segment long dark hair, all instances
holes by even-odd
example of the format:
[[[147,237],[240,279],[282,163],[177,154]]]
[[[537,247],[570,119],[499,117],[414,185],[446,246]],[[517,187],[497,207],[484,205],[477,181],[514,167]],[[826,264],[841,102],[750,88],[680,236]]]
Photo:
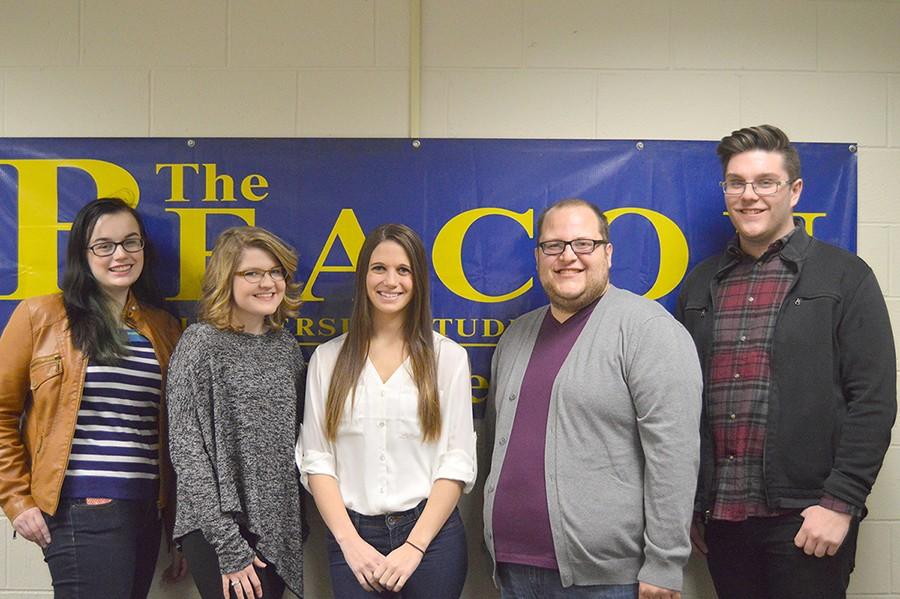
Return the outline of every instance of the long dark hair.
[[[346,338],[337,358],[327,396],[325,415],[325,430],[327,439],[335,441],[347,396],[352,394],[354,401],[356,385],[365,363],[373,330],[371,307],[366,288],[366,281],[372,254],[377,246],[384,241],[393,241],[400,245],[409,257],[413,281],[413,292],[411,300],[405,311],[404,336],[412,366],[412,374],[418,390],[418,414],[424,441],[433,441],[439,437],[441,425],[440,403],[437,389],[436,364],[433,342],[432,317],[430,305],[429,270],[423,243],[418,235],[410,228],[401,224],[386,224],[378,227],[367,236],[357,260],[353,309]]]
[[[74,346],[95,363],[104,364],[116,363],[125,353],[125,345],[120,335],[117,309],[110,298],[100,288],[91,271],[87,256],[87,247],[97,221],[104,215],[126,212],[136,220],[144,243],[144,260],[142,272],[131,288],[132,293],[142,303],[161,307],[162,302],[154,274],[155,252],[137,212],[120,198],[99,198],[81,208],[75,218],[68,238],[66,264],[62,285],[63,299]]]

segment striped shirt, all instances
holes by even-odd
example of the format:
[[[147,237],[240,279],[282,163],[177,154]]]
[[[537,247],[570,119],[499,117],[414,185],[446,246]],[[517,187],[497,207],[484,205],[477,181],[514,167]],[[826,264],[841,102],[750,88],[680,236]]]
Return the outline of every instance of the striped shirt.
[[[161,369],[150,341],[132,329],[126,329],[128,354],[113,366],[88,364],[71,452],[61,495],[72,498],[99,497],[117,499],[155,499],[158,493],[159,475],[159,414],[161,379]]]

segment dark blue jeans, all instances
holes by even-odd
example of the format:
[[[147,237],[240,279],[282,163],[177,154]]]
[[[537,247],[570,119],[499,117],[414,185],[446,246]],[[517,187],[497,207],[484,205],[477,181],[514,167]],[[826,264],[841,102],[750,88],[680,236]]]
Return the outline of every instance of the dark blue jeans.
[[[51,543],[43,552],[51,574],[55,599],[146,599],[152,581],[160,544],[161,525],[155,500],[143,501],[115,500],[99,505],[86,505],[83,499],[64,499],[60,503],[55,516],[44,515],[51,537]]]
[[[526,565],[507,563],[498,563],[497,568],[501,591],[501,599],[638,599],[638,584],[584,585],[563,586],[557,570],[549,569]]]
[[[844,599],[854,564],[859,521],[854,519],[843,543],[834,556],[817,557],[808,555],[794,545],[794,539],[804,520],[799,512],[792,512],[781,516],[750,518],[742,522],[710,521],[706,527],[705,538],[708,547],[707,562],[718,596],[729,599]]]
[[[458,599],[464,586],[467,570],[467,547],[464,528],[458,509],[454,509],[447,521],[427,549],[421,562],[400,593],[386,592],[378,594],[365,591],[360,585],[344,558],[341,549],[331,534],[327,534],[331,578],[335,598],[346,599],[370,599],[374,597],[412,599]],[[405,512],[378,516],[365,516],[348,509],[352,522],[362,538],[385,556],[404,543],[425,506],[424,501],[416,507]]]

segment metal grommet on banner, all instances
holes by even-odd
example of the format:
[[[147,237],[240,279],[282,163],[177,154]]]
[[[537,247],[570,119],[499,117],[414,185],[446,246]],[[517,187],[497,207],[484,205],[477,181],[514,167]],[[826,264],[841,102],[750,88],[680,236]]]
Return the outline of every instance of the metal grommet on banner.
[[[186,141],[186,145],[190,148],[191,148],[195,147],[196,143],[197,142],[193,139],[189,139]]]
[[[852,153],[857,153],[858,149],[858,148],[857,144],[850,144],[848,148],[848,150]]]
[[[420,140],[419,139],[415,139],[410,143],[412,143],[412,147],[415,149],[419,149],[421,146],[422,145]]]
[[[642,151],[644,148],[644,142],[640,141],[636,142],[635,146],[638,151]]]

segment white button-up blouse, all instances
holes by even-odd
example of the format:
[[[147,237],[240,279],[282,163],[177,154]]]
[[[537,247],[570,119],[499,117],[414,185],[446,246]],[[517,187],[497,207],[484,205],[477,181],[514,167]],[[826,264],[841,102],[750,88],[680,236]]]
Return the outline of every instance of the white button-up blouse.
[[[411,374],[411,364],[408,358],[384,383],[371,362],[367,360],[357,384],[354,406],[347,397],[335,442],[329,442],[324,435],[325,404],[335,364],[345,335],[318,346],[309,363],[303,424],[296,448],[296,457],[303,485],[308,489],[308,474],[322,474],[336,478],[346,507],[364,515],[378,515],[410,509],[429,496],[434,481],[440,478],[462,481],[465,493],[470,491],[476,479],[475,437],[471,403],[470,370],[467,353],[460,345],[438,333],[434,333],[438,388],[441,411],[441,433],[437,441],[423,442],[418,415],[418,391]]]

